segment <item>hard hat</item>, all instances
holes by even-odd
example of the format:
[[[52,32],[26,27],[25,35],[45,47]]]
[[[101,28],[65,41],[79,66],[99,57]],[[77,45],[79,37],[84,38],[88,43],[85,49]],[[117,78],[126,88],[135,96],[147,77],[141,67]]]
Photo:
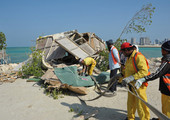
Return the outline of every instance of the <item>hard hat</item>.
[[[79,62],[80,64],[83,60],[81,57],[79,60]]]
[[[130,43],[126,42],[121,45],[121,50],[124,49],[133,47]]]
[[[133,45],[136,49],[137,53],[139,50],[138,45]]]
[[[165,42],[164,42],[161,47],[163,49],[166,51],[170,52],[170,40]]]
[[[109,40],[105,42],[107,43],[105,44],[109,45],[113,45],[114,43],[112,39]]]

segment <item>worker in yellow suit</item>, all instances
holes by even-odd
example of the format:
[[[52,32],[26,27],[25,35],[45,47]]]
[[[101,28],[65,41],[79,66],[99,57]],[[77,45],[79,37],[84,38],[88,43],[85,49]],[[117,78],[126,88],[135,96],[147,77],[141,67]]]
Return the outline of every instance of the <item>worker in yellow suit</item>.
[[[121,50],[126,57],[128,57],[125,64],[125,73],[124,78],[122,81],[122,85],[126,85],[126,84],[130,83],[133,85],[134,85],[136,80],[142,78],[147,75],[148,75],[148,66],[146,61],[147,61],[145,57],[140,53],[133,49],[133,47],[130,43],[126,42],[121,45]],[[124,120],[135,120],[135,114],[136,110],[137,110],[140,120],[150,120],[150,114],[149,109],[144,103],[129,92],[128,91],[127,109],[127,118]],[[141,98],[147,102],[147,97],[146,92],[147,84],[143,84],[139,89],[136,89],[137,92]],[[134,92],[133,90],[130,91]]]
[[[84,59],[80,59],[79,62],[83,65],[83,69],[82,72],[85,73],[86,73],[86,69],[88,69],[88,75],[92,75],[95,65],[96,67],[96,62],[93,58],[89,57],[88,57]]]

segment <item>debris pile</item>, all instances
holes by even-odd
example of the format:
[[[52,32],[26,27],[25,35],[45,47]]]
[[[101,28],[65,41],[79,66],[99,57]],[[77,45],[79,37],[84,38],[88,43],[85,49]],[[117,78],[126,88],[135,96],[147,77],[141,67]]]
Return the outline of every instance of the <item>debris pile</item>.
[[[91,57],[95,58],[97,57],[99,52],[106,49],[105,44],[105,42],[101,39],[94,33],[86,32],[88,33],[78,33],[77,30],[73,30],[73,31],[64,32],[46,36],[40,37],[36,40],[36,49],[39,50],[43,51],[43,59],[42,61],[45,67],[49,68],[53,68],[53,66],[60,64],[68,64],[66,65],[76,64],[78,58],[82,58],[83,59],[90,56]]]
[[[81,58],[83,59],[87,57],[91,57],[95,59],[99,58],[99,52],[104,50],[106,49],[105,44],[105,42],[101,39],[94,33],[86,32],[88,33],[80,33],[76,30],[72,30],[74,31],[69,31],[55,34],[51,35],[44,36],[37,38],[36,43],[36,50],[41,50],[43,53],[42,61],[43,65],[44,68],[48,70],[46,72],[41,78],[45,83],[49,84],[48,88],[51,89],[51,88],[55,88],[60,89],[61,87],[64,88],[71,89],[69,90],[75,91],[81,94],[86,94],[88,93],[85,87],[84,86],[78,87],[80,86],[74,86],[67,84],[61,82],[61,81],[54,72],[54,68],[62,68],[72,66],[76,66],[78,69],[77,73],[81,67],[79,64],[78,59]],[[101,73],[99,69],[95,68],[94,71],[97,74]],[[72,77],[74,76],[69,76]]]

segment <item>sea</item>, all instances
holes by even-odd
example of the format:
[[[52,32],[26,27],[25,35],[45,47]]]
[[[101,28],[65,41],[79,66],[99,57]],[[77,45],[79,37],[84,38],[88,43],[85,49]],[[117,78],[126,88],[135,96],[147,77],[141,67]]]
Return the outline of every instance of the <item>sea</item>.
[[[28,59],[30,54],[32,53],[31,48],[32,47],[7,47],[6,52],[8,54],[9,58],[10,61],[8,62],[13,63],[19,63],[24,61]],[[145,57],[149,59],[149,58],[153,58],[162,57],[161,50],[161,48],[157,47],[153,48],[155,47],[142,47],[144,48],[139,48],[139,50]]]

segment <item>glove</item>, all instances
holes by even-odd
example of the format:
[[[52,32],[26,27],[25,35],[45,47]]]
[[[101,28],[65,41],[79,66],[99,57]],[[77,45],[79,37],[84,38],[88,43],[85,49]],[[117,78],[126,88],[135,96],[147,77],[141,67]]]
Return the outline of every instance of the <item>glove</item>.
[[[136,80],[135,86],[138,90],[142,84],[142,83],[146,81],[145,78],[141,78],[141,79]]]
[[[134,78],[131,74],[131,76],[127,77],[122,80],[122,85],[125,86],[127,86],[125,85],[134,80]]]

